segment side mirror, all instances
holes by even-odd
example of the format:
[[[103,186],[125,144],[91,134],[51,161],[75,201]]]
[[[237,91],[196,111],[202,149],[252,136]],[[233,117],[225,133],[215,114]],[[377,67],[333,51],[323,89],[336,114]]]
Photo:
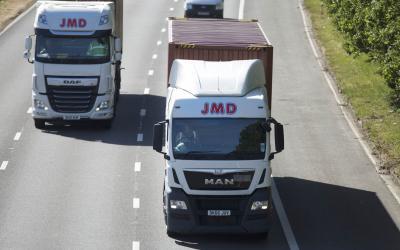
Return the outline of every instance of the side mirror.
[[[275,148],[277,152],[278,153],[283,151],[284,149],[284,129],[282,124],[279,123],[275,125]]]
[[[29,63],[33,63],[33,60],[31,58],[31,54],[30,50],[32,49],[32,39],[29,35],[29,37],[26,37],[25,42],[25,46],[24,57]]]
[[[122,54],[122,40],[119,38],[115,38],[114,43],[116,53],[120,52],[118,53]]]
[[[153,130],[153,148],[156,152],[161,153],[162,153],[164,135],[165,127],[166,122],[164,121],[165,122],[160,122],[154,125]]]
[[[275,156],[275,154],[277,154],[283,151],[284,149],[284,128],[282,124],[278,122],[273,118],[270,118],[262,125],[266,132],[270,132],[271,130],[271,124],[274,124],[275,145],[275,148],[276,152],[271,153],[269,157],[269,160],[273,160]]]
[[[29,35],[29,37],[26,37],[25,40],[25,49],[26,51],[30,51],[32,48],[32,39]]]
[[[114,60],[117,62],[121,61],[122,60],[122,56],[121,52],[116,52],[114,56]]]

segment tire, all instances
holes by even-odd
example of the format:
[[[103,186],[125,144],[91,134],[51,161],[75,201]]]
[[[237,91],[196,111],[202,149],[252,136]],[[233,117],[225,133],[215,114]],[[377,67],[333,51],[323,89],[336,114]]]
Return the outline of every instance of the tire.
[[[107,130],[111,129],[112,125],[113,119],[110,119],[106,120],[99,121],[100,123],[100,127],[103,129]]]
[[[42,130],[46,128],[45,121],[40,119],[34,119],[34,124],[36,129],[42,129]]]
[[[179,237],[179,234],[175,232],[173,232],[167,229],[167,233],[168,237],[173,238],[177,237],[178,235]]]
[[[250,234],[252,235],[250,237],[257,240],[263,240],[267,239],[269,235],[269,231],[261,233]]]

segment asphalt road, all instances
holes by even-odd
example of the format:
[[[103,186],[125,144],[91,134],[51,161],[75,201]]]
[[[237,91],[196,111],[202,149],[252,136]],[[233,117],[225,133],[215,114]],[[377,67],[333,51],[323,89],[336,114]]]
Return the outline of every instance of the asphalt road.
[[[0,74],[1,78],[0,95],[2,102],[0,106],[0,164],[8,162],[4,170],[0,170],[0,249],[136,249],[192,249],[293,249],[297,246],[301,249],[400,249],[400,207],[376,172],[345,120],[323,76],[306,37],[297,0],[226,1],[226,16],[236,18],[242,10],[245,18],[258,18],[275,48],[273,100],[273,116],[286,125],[286,150],[275,158],[273,165],[274,178],[287,220],[276,214],[269,240],[259,240],[246,237],[218,236],[198,236],[170,238],[166,235],[162,212],[163,159],[151,149],[152,124],[163,119],[166,92],[167,26],[166,17],[183,15],[183,1],[165,0],[125,1],[125,20],[122,94],[113,128],[109,131],[94,129],[89,126],[51,127],[45,131],[36,130],[27,111],[30,105],[32,66],[22,59],[24,37],[32,32],[34,13],[30,12],[0,37]],[[294,237],[287,236],[291,230]]]

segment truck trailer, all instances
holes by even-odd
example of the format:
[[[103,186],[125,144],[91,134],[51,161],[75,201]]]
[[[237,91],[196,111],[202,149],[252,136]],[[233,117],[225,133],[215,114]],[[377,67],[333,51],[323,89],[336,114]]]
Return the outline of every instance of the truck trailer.
[[[26,38],[24,57],[34,65],[32,80],[32,114],[36,128],[44,130],[46,122],[54,123],[60,121],[64,123],[71,123],[76,121],[91,120],[106,128],[110,128],[115,114],[117,101],[120,93],[121,73],[123,18],[123,0],[116,0],[112,1],[38,1],[34,27],[35,34]],[[32,60],[31,51],[34,43],[34,55]]]
[[[243,43],[234,44],[237,38],[233,37],[227,40],[227,35],[209,27],[219,25],[203,21],[195,21],[198,32],[209,39],[192,39],[198,43],[187,43],[186,35],[192,38],[194,30],[184,25],[193,20],[180,20],[178,26],[170,23],[171,39],[169,49],[170,66],[166,103],[165,120],[154,125],[153,138],[153,149],[165,156],[165,173],[163,199],[163,207],[168,234],[211,233],[229,233],[267,235],[271,224],[271,215],[273,210],[271,194],[272,182],[270,163],[275,154],[284,150],[284,134],[282,125],[271,117],[270,100],[271,78],[270,73],[272,58],[272,49],[256,22],[222,21],[220,28],[231,32],[235,29],[240,30],[249,25],[255,29],[251,32],[261,36],[242,38]],[[270,134],[273,129],[275,138],[275,151],[271,150],[270,141]]]

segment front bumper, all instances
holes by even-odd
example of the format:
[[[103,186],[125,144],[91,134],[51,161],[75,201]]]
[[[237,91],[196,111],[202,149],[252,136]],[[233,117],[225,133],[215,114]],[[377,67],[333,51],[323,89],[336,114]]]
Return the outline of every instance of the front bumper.
[[[108,120],[114,118],[114,96],[108,94],[100,96],[97,96],[95,104],[90,112],[82,113],[60,113],[53,110],[51,106],[47,95],[33,93],[32,98],[41,101],[45,105],[46,109],[39,109],[35,107],[34,100],[31,106],[33,106],[32,111],[32,115],[34,119],[38,119],[47,121],[51,122],[51,121],[77,121],[72,119],[70,120],[67,117],[79,117],[78,121],[79,120]],[[111,106],[107,109],[99,111],[96,111],[96,108],[104,101],[109,101]]]
[[[271,225],[272,203],[270,188],[258,189],[252,195],[246,196],[195,196],[187,195],[182,189],[172,188],[170,192],[166,194],[166,200],[167,208],[166,219],[168,230],[171,232],[183,234],[211,234],[209,233],[250,234],[264,233],[268,232]],[[250,211],[253,201],[268,200],[270,205],[267,210],[255,212]],[[223,217],[211,217],[207,215],[207,210],[231,210],[231,216]],[[169,203],[170,200],[179,200],[184,201],[187,205],[187,210],[175,210],[170,208]]]

